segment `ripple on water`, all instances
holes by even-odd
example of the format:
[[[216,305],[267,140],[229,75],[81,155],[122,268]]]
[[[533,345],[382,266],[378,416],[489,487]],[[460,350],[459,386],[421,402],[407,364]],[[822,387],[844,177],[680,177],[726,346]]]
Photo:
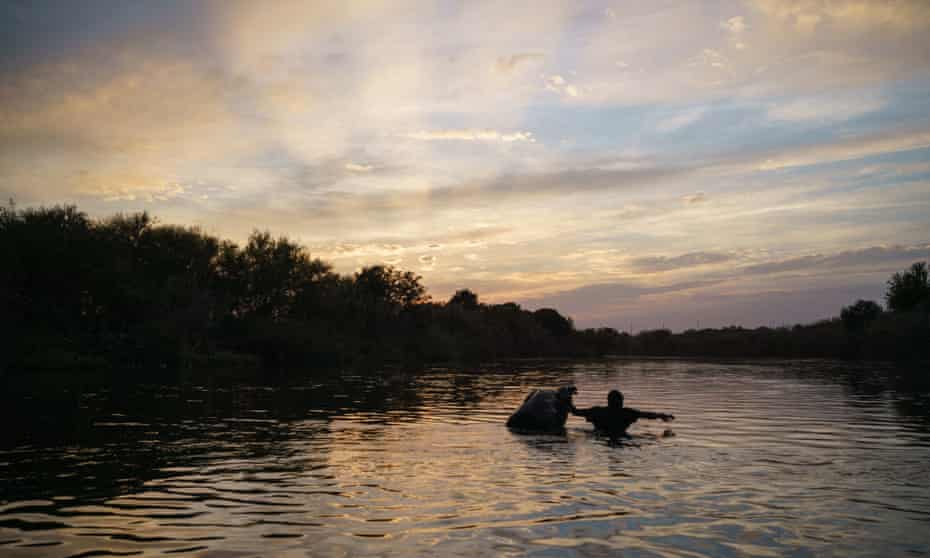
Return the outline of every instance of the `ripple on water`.
[[[328,378],[295,388],[147,388],[122,400],[107,392],[83,394],[80,413],[96,413],[63,438],[0,449],[0,552],[5,556],[91,556],[151,554],[253,554],[539,555],[741,556],[822,555],[930,553],[930,422],[928,394],[904,390],[893,371],[869,370],[868,392],[859,391],[864,372],[836,363],[799,362],[752,364],[670,361],[617,361],[588,364],[565,363],[501,366],[470,373],[439,369],[419,374]],[[673,412],[679,419],[669,424],[641,420],[628,440],[613,441],[591,433],[589,424],[571,417],[563,435],[526,435],[509,432],[502,424],[531,388],[567,384],[578,386],[577,406],[601,404],[608,389],[622,388],[631,407]]]

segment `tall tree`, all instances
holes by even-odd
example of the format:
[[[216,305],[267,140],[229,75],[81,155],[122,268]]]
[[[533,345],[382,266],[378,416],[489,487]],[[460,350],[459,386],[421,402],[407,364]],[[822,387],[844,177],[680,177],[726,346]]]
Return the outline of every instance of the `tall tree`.
[[[469,289],[462,289],[455,292],[448,302],[449,305],[458,305],[467,310],[473,310],[478,308],[479,304],[478,295]]]
[[[915,309],[921,304],[930,301],[930,284],[926,262],[915,262],[907,271],[895,273],[887,282],[888,289],[885,296],[889,309],[893,311],[907,311]]]
[[[841,318],[845,329],[850,332],[860,332],[866,329],[870,323],[877,319],[882,314],[882,309],[876,302],[859,299],[855,304],[843,308],[841,312]]]

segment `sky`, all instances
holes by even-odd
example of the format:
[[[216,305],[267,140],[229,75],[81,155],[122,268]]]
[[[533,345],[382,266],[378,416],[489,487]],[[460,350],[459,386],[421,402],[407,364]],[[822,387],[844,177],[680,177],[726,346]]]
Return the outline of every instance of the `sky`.
[[[199,226],[208,233],[243,242],[254,229],[295,239],[343,274],[377,263],[419,273],[435,301],[446,300],[456,289],[471,288],[485,302],[515,301],[527,308],[556,307],[582,325],[631,329],[779,325],[829,318],[860,297],[880,301],[889,275],[930,256],[930,8],[925,0],[766,0],[679,2],[423,2],[83,1],[0,0],[0,195],[22,207],[74,204],[94,217],[147,210],[163,223]]]

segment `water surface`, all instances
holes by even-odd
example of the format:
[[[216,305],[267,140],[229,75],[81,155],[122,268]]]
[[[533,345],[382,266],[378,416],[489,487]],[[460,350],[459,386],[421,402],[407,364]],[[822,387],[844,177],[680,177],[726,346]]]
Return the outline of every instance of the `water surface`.
[[[930,554],[930,401],[925,382],[892,367],[816,362],[717,363],[663,360],[592,363],[522,363],[475,370],[436,369],[416,374],[391,373],[319,378],[288,387],[199,385],[161,386],[113,390],[71,389],[29,398],[9,393],[0,397],[6,419],[0,447],[0,555],[9,556],[201,555],[372,556],[449,555],[542,556],[893,556]],[[621,388],[630,407],[675,413],[675,422],[640,421],[631,430],[632,438],[617,442],[593,434],[585,421],[570,417],[565,435],[520,435],[503,427],[506,418],[532,387],[552,387],[574,382],[579,406],[603,404],[608,389]]]

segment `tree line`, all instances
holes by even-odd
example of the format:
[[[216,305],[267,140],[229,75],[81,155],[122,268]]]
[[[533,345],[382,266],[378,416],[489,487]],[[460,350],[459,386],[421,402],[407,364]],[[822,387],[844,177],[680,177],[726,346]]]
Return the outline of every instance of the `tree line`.
[[[663,355],[899,358],[927,358],[929,288],[925,263],[917,264],[889,280],[888,312],[874,302],[860,301],[844,310],[838,319],[790,328],[738,328],[692,330],[675,334],[667,330],[644,331],[633,336],[610,328],[580,329],[555,309],[525,310],[515,303],[485,304],[469,289],[458,290],[447,302],[432,301],[417,274],[375,264],[350,275],[336,274],[329,264],[311,256],[303,246],[287,238],[255,231],[243,245],[219,239],[197,228],[158,224],[147,212],[93,220],[73,206],[19,209],[12,205],[0,208],[0,348],[0,371],[71,370],[86,369],[166,371],[200,367],[323,368],[485,361],[523,357],[576,357],[612,354]]]
[[[926,262],[916,262],[907,270],[893,274],[888,281],[885,297],[887,310],[874,301],[859,300],[841,309],[840,316],[811,323],[773,328],[768,327],[748,328],[733,326],[720,328],[692,329],[677,333],[664,329],[643,331],[627,340],[629,353],[638,355],[667,356],[752,357],[868,359],[877,360],[930,360],[930,285]]]

